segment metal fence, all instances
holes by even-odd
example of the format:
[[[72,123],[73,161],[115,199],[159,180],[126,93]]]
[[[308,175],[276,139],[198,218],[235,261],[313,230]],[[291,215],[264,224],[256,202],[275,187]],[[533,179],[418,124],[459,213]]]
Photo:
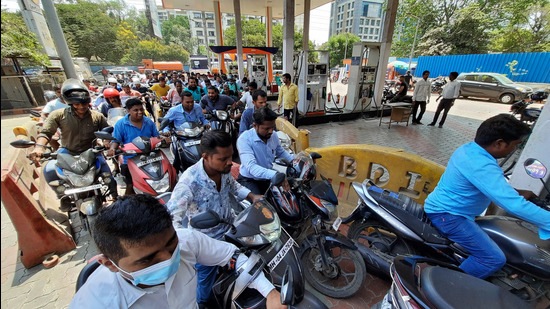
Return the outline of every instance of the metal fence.
[[[500,73],[505,75],[512,80],[517,82],[550,83],[550,52],[540,52],[538,53],[487,54],[459,55],[437,56],[419,56],[418,63],[414,75],[419,78],[424,70],[430,71],[430,77],[447,76],[451,71],[464,72],[489,72]]]

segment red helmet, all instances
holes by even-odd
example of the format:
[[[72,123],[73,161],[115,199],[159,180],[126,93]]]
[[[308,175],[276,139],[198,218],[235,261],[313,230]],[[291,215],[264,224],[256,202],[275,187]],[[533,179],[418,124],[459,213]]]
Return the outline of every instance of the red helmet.
[[[105,98],[109,98],[118,97],[120,95],[119,91],[114,88],[108,88],[104,90],[103,94]]]

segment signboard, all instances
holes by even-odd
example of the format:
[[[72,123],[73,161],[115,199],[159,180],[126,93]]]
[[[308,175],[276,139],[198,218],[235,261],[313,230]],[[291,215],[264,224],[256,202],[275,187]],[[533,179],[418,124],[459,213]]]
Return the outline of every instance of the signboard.
[[[147,17],[152,28],[153,33],[152,34],[158,38],[162,38],[162,34],[160,25],[160,21],[158,15],[157,7],[156,4],[156,0],[144,0],[145,2]]]
[[[44,51],[49,57],[54,58],[58,58],[58,54],[48,26],[45,19],[41,8],[39,4],[39,0],[19,0],[19,3],[21,10],[22,15],[26,25],[31,32],[35,33],[39,42],[42,46]]]

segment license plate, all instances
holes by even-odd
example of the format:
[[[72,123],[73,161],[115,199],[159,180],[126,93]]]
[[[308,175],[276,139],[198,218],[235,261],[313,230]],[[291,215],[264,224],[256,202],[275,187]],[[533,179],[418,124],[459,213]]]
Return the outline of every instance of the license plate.
[[[185,142],[184,145],[186,147],[197,145],[198,145],[200,144],[200,140],[194,140],[196,141]]]
[[[102,184],[97,184],[95,185],[94,185],[86,187],[77,188],[66,190],[64,194],[68,195],[73,194],[99,189],[102,187]]]
[[[290,238],[284,245],[274,258],[268,263],[268,266],[270,270],[270,272],[274,270],[277,266],[283,259],[293,246],[295,242],[294,243],[294,239]]]
[[[342,218],[340,217],[338,217],[334,222],[332,226],[335,231],[339,231],[338,230],[342,222]]]
[[[161,156],[159,156],[145,161],[141,161],[135,164],[139,167],[155,162],[160,161],[164,158]]]

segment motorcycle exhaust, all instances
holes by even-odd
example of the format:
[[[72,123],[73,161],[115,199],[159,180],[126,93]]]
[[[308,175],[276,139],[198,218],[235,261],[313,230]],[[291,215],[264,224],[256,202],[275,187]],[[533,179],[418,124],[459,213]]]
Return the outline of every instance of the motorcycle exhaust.
[[[358,250],[365,261],[367,267],[388,277],[390,277],[390,267],[393,259],[390,255],[382,256],[383,253],[376,252],[364,245],[360,243],[356,243]]]

